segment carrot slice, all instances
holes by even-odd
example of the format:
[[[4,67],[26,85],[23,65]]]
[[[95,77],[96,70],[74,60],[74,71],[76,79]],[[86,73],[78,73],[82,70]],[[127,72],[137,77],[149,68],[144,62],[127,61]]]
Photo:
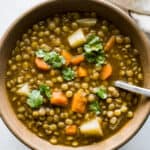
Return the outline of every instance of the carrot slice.
[[[71,61],[71,62],[73,65],[77,65],[84,61],[85,59],[84,55],[78,55],[74,57],[73,57]]]
[[[35,63],[37,67],[38,68],[45,71],[49,70],[49,65],[43,60],[37,57],[35,59]]]
[[[51,104],[59,106],[66,106],[68,104],[68,100],[66,96],[60,91],[56,91],[58,92],[54,92],[53,91],[52,96],[50,100]]]
[[[110,50],[114,45],[115,43],[115,36],[111,36],[107,42],[104,48],[105,52],[106,51]]]
[[[81,77],[86,77],[88,74],[87,70],[84,68],[80,66],[78,69],[78,76]]]
[[[105,80],[111,76],[112,72],[112,68],[111,64],[106,64],[102,69],[100,76],[101,80]]]
[[[77,132],[77,126],[75,125],[67,125],[65,129],[66,136],[67,135],[75,135]]]
[[[87,101],[84,95],[83,96],[83,92],[80,90],[78,91],[74,94],[71,108],[73,112],[84,113],[85,113],[85,112]]]
[[[72,57],[72,55],[67,51],[66,50],[62,50],[62,56],[65,58],[67,66],[69,64],[70,64]]]

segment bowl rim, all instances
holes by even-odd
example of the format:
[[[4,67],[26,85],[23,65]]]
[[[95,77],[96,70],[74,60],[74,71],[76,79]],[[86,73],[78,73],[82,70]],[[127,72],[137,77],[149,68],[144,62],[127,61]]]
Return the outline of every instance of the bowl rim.
[[[0,40],[0,48],[1,48],[6,38],[9,34],[10,32],[14,27],[21,19],[27,15],[31,14],[33,12],[37,9],[46,5],[52,2],[58,1],[60,0],[50,0],[48,1],[44,1],[39,3],[24,11],[22,14],[15,18],[13,22],[9,25],[7,29],[2,36]],[[96,2],[105,6],[110,7],[118,13],[121,13],[124,18],[128,19],[131,24],[133,25],[136,30],[140,30],[139,29],[136,25],[136,24],[130,16],[123,10],[114,4],[108,1],[98,0],[88,0],[91,1]],[[24,144],[28,146],[30,148],[35,149],[35,146],[31,145],[31,143],[26,140],[15,132],[15,130],[11,127],[9,123],[5,117],[5,116],[2,112],[1,114],[1,110],[0,109],[1,118],[5,124],[14,136]],[[125,140],[118,143],[116,147],[113,148],[116,148],[114,149],[119,148],[126,143],[133,137],[136,135],[136,134],[140,129],[143,125],[147,119],[149,115],[150,111],[149,112],[148,110],[145,116],[144,116],[141,124],[139,124],[139,125],[135,132],[131,134]],[[145,39],[145,44],[148,40],[146,36],[142,31],[139,31],[138,34]],[[145,105],[149,105],[149,110],[150,110],[150,102]],[[83,146],[82,146],[83,148],[85,147]],[[75,148],[78,149],[78,148],[79,147]],[[1,53],[1,49],[0,51]]]

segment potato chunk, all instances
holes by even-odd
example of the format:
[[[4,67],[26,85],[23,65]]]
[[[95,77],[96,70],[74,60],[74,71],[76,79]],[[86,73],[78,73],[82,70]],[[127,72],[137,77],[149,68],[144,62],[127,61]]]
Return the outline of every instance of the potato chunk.
[[[71,34],[68,38],[69,45],[73,48],[79,47],[80,46],[86,42],[86,38],[82,30],[83,29],[78,29],[78,30]]]
[[[97,19],[95,18],[86,18],[82,19],[78,19],[77,22],[77,23],[83,26],[92,26],[96,25],[97,21]]]
[[[95,118],[84,123],[79,127],[80,129],[81,134],[84,134],[86,136],[103,136],[103,133],[101,125],[101,119],[96,117],[97,118]]]
[[[18,90],[17,93],[20,95],[25,95],[25,96],[29,95],[30,91],[30,89],[28,83],[26,83],[22,85],[21,86]]]

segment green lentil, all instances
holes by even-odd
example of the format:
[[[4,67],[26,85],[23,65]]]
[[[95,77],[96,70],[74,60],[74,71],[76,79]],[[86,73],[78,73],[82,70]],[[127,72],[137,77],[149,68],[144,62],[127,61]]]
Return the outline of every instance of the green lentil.
[[[69,98],[73,96],[73,92],[71,91],[67,91],[66,94],[67,97]]]
[[[50,143],[53,144],[57,144],[58,142],[58,141],[56,137],[52,137],[50,140]]]

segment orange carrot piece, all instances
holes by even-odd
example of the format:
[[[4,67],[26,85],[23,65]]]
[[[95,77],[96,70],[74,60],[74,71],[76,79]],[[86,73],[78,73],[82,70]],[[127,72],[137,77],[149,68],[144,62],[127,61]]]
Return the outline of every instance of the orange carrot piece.
[[[106,64],[102,69],[100,76],[101,80],[105,80],[111,76],[112,74],[112,68],[111,64]]]
[[[81,77],[86,77],[88,74],[87,70],[84,68],[80,66],[78,69],[78,76]]]
[[[66,136],[67,135],[72,135],[72,136],[76,134],[77,132],[77,126],[75,125],[67,125],[65,129]]]
[[[84,95],[83,96],[83,92],[80,90],[78,91],[74,94],[71,108],[73,112],[84,113],[85,113],[85,112],[87,101]]]
[[[84,61],[85,59],[84,55],[78,55],[74,57],[73,57],[71,61],[71,62],[73,65],[77,65]]]
[[[111,36],[107,42],[104,48],[105,52],[106,51],[110,50],[114,45],[115,43],[115,36]]]
[[[72,55],[67,51],[66,50],[62,50],[62,56],[65,58],[67,66],[69,64],[70,64],[72,57]]]
[[[43,60],[37,57],[35,59],[35,63],[37,67],[38,68],[45,71],[49,70],[49,65]]]
[[[53,91],[52,96],[50,100],[51,104],[59,106],[66,106],[68,104],[68,100],[66,96],[60,91],[56,91],[58,92],[54,92]]]

